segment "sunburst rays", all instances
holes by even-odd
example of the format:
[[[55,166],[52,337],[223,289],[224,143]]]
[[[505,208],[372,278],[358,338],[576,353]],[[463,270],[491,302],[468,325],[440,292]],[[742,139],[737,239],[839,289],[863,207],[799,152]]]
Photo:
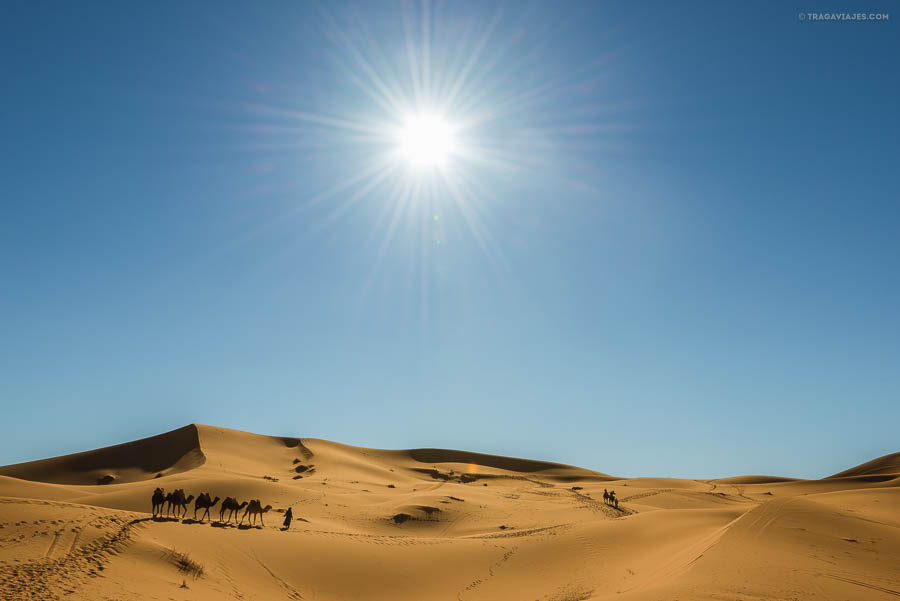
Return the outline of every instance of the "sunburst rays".
[[[543,65],[540,56],[551,24],[530,22],[528,11],[499,7],[448,15],[449,4],[405,3],[393,22],[368,23],[362,10],[350,10],[339,16],[323,5],[318,13],[318,28],[330,42],[334,77],[355,90],[355,102],[330,102],[328,110],[299,98],[281,98],[279,102],[254,103],[250,110],[264,123],[258,134],[287,137],[300,130],[308,138],[303,151],[336,158],[340,169],[332,182],[294,202],[295,215],[316,206],[318,228],[336,227],[347,214],[363,204],[370,213],[376,241],[370,276],[362,286],[370,291],[398,233],[415,233],[424,257],[446,241],[428,233],[435,229],[430,217],[453,210],[467,233],[468,243],[476,246],[496,269],[505,271],[508,264],[489,217],[496,208],[494,178],[528,177],[558,163],[561,138],[598,132],[596,121],[571,125],[571,117],[563,108],[555,115],[547,114],[554,101],[580,83]],[[424,157],[429,151],[410,129],[410,119],[428,120],[425,137],[444,136],[443,147]],[[430,169],[410,168],[420,162],[430,163]]]

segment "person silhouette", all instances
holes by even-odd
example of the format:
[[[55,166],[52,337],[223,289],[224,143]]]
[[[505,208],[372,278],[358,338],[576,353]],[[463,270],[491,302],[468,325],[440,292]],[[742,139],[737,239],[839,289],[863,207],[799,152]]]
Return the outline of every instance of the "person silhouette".
[[[285,513],[283,524],[283,530],[288,530],[290,526],[292,519],[292,508],[289,507]]]

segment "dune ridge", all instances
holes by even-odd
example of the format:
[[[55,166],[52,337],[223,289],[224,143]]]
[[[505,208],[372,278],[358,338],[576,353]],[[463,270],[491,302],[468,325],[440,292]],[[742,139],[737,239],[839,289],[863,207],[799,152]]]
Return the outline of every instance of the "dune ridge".
[[[841,472],[848,475],[814,481],[755,475],[705,480],[665,478],[622,478],[563,464],[444,449],[378,450],[317,439],[270,436],[193,423],[161,435],[107,448],[0,468],[0,599],[74,600],[152,598],[192,601],[231,599],[290,599],[402,601],[441,600],[553,601],[695,599],[799,600],[812,597],[873,600],[900,595],[900,482],[890,455]],[[156,487],[219,499],[207,519],[189,503],[185,517],[151,516],[151,497]],[[226,524],[218,508],[225,496],[271,508],[253,527],[241,510]],[[295,517],[289,531],[280,528],[288,506]],[[615,490],[619,507],[603,502],[605,490]]]
[[[447,463],[470,464],[495,468],[508,471],[528,473],[551,470],[566,470],[575,469],[585,471],[581,468],[574,468],[574,466],[550,462],[456,450],[431,448],[408,449],[407,454],[414,460],[420,463],[432,464],[437,463]]]
[[[802,481],[797,478],[782,477],[762,475],[745,475],[743,476],[739,476],[715,479],[714,481],[718,483],[729,484],[765,484]]]
[[[131,482],[153,478],[158,474],[165,475],[180,473],[201,466],[206,460],[200,446],[198,426],[191,424],[169,432],[129,442],[89,451],[0,467],[0,475],[43,483],[81,485]]]
[[[851,477],[879,475],[885,475],[896,476],[900,475],[900,452],[885,455],[843,471],[828,477],[828,479]]]

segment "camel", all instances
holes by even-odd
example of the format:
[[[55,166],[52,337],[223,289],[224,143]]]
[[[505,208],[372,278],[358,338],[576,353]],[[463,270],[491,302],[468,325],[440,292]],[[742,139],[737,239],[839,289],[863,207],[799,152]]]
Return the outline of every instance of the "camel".
[[[161,514],[164,506],[166,502],[166,496],[165,492],[163,488],[156,488],[153,494],[152,499],[152,516],[157,518],[157,514]]]
[[[240,503],[235,499],[231,497],[227,497],[220,505],[220,517],[218,521],[228,523],[231,519],[233,517],[237,518],[236,513],[249,504],[245,501]],[[228,520],[223,520],[224,514],[230,511]]]
[[[166,503],[165,517],[168,518],[170,510],[172,510],[173,506],[173,501],[175,497],[175,492],[169,492],[165,494],[164,501],[165,505]]]
[[[255,522],[255,518],[258,514],[262,526],[264,526],[263,514],[272,509],[272,505],[267,505],[264,509],[261,505],[261,501],[257,499],[250,501],[241,519],[240,524],[249,515],[250,517],[248,521],[252,526]]]
[[[604,489],[603,499],[606,504],[613,506],[617,509],[619,508],[619,500],[616,495],[614,491],[608,491]]]
[[[194,494],[186,497],[183,489],[176,489],[171,495],[171,499],[168,499],[167,516],[168,514],[168,509],[171,508],[176,518],[183,517],[186,515],[187,510],[187,506],[194,498]]]
[[[198,509],[205,508],[205,512],[199,521],[202,521],[205,517],[209,517],[209,510],[221,499],[217,496],[214,500],[210,500],[210,493],[201,493],[197,498],[195,502],[194,513],[194,521],[196,518]]]

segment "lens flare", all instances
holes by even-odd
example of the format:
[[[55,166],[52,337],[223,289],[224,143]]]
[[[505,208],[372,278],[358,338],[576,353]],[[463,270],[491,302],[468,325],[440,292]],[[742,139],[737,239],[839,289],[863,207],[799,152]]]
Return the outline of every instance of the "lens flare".
[[[621,95],[615,49],[585,56],[576,66],[556,50],[564,22],[536,20],[530,11],[511,10],[502,3],[486,11],[483,4],[423,1],[392,4],[384,18],[371,20],[366,10],[349,9],[333,12],[324,2],[307,27],[323,46],[315,55],[328,57],[300,80],[266,82],[246,106],[254,120],[236,127],[247,127],[256,137],[246,148],[256,153],[261,186],[250,193],[297,197],[258,226],[244,238],[259,237],[282,222],[301,223],[316,235],[325,231],[338,240],[338,224],[356,213],[370,221],[371,268],[361,284],[361,298],[399,286],[420,296],[422,321],[429,319],[431,297],[450,291],[464,295],[455,272],[469,259],[468,248],[477,249],[483,263],[505,277],[510,275],[504,240],[518,239],[532,228],[531,221],[513,220],[514,229],[501,235],[499,225],[521,200],[530,204],[531,190],[552,189],[561,202],[571,194],[601,197],[608,191],[594,188],[593,181],[604,174],[613,183],[617,176],[598,155],[630,149],[616,133],[628,128],[619,118],[635,103]],[[321,90],[308,82],[332,82]]]

